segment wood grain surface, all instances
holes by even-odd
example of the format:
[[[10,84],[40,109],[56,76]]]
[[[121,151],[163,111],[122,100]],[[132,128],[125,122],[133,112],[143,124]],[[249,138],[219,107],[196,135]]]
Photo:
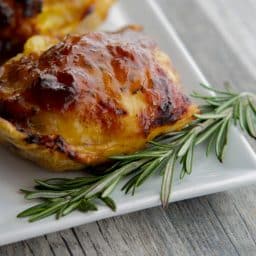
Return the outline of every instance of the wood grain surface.
[[[78,256],[83,255],[157,255],[161,256],[168,255],[187,255],[191,256],[220,255],[243,255],[247,256],[256,255],[256,185],[194,199],[171,204],[167,211],[159,207],[101,221],[60,232],[0,247],[0,255],[6,256],[23,255],[44,255],[48,256],[55,255],[65,256],[72,255]],[[236,88],[240,90],[250,90],[256,93],[256,0],[158,0],[165,13],[210,83],[217,87],[221,87],[227,80]],[[256,149],[255,141],[250,140],[251,145]]]

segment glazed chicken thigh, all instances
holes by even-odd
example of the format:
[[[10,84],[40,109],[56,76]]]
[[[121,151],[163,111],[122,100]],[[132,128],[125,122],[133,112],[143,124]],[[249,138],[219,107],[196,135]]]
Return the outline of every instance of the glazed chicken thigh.
[[[0,50],[1,60],[4,56],[8,57],[11,55],[22,51],[23,44],[28,38],[36,34],[61,37],[77,29],[82,20],[83,28],[85,30],[93,30],[104,20],[111,5],[113,4],[114,0],[33,0],[0,0]]]
[[[7,144],[24,156],[50,169],[59,171],[83,168],[85,166],[104,163],[110,156],[135,152],[144,147],[148,141],[163,133],[181,129],[193,119],[193,114],[197,111],[197,107],[191,103],[182,91],[178,77],[167,55],[158,48],[155,42],[143,34],[137,26],[130,26],[114,33],[94,32],[89,32],[83,35],[76,35],[68,36],[62,41],[42,53],[28,52],[9,61],[0,69],[0,138]]]

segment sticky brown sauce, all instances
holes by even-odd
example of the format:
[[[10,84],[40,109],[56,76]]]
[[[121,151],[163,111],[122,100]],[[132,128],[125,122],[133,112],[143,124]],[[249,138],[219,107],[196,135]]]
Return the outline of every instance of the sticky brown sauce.
[[[31,57],[25,60],[20,60],[5,67],[4,73],[0,79],[0,94],[2,98],[0,104],[0,115],[15,122],[27,124],[26,119],[41,112],[55,112],[63,115],[67,112],[74,113],[74,118],[79,118],[87,123],[97,122],[111,132],[119,128],[119,120],[121,116],[125,116],[129,114],[122,104],[121,98],[122,94],[134,95],[139,92],[143,95],[143,99],[148,107],[137,115],[139,125],[144,133],[148,133],[152,128],[177,121],[187,109],[189,101],[180,91],[156,60],[154,54],[157,45],[138,31],[132,29],[128,29],[117,33],[89,33],[83,36],[69,36],[62,42],[53,47],[44,53],[38,58]],[[5,99],[1,86],[12,86],[14,76],[22,86],[12,96]]]

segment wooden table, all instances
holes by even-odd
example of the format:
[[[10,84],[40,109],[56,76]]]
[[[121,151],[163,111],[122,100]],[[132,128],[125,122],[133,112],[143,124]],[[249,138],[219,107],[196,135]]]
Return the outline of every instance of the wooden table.
[[[0,255],[44,255],[48,256],[55,255],[65,256],[70,255],[105,255],[109,256],[120,255],[190,255],[202,256],[209,255],[244,255],[248,256],[256,254],[256,186],[251,186],[173,204],[165,211],[160,207],[105,220],[60,232],[5,246],[0,248]],[[215,86],[222,86],[223,82],[228,81],[241,90],[250,90],[256,92],[256,0],[158,0],[169,19],[176,29],[179,35],[207,78]],[[252,144],[256,149],[255,140]]]

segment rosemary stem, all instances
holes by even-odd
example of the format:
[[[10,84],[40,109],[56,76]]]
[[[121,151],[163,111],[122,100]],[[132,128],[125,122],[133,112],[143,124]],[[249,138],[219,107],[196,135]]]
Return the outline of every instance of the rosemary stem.
[[[194,97],[203,100],[205,104],[200,107],[201,113],[195,115],[195,119],[181,131],[171,132],[158,137],[143,150],[130,155],[125,155],[113,156],[111,159],[116,162],[107,170],[104,175],[90,178],[86,177],[71,179],[59,179],[37,180],[36,183],[35,191],[22,190],[27,199],[39,198],[44,201],[33,207],[32,207],[18,215],[18,217],[28,217],[30,221],[35,221],[56,214],[57,218],[64,216],[75,210],[79,210],[83,212],[97,210],[95,202],[100,200],[113,210],[117,209],[114,202],[108,195],[115,189],[118,184],[125,176],[128,180],[122,189],[125,193],[134,192],[140,186],[154,173],[159,173],[162,177],[162,182],[160,196],[163,206],[167,206],[169,202],[173,177],[178,165],[181,167],[180,178],[185,176],[191,174],[193,165],[193,158],[195,147],[203,142],[207,143],[206,155],[208,156],[213,149],[218,160],[222,163],[226,149],[231,123],[239,124],[242,130],[248,133],[251,137],[256,138],[256,95],[250,92],[234,93],[230,91],[221,91],[202,85],[206,89],[216,94],[214,95],[204,95],[194,92]]]

